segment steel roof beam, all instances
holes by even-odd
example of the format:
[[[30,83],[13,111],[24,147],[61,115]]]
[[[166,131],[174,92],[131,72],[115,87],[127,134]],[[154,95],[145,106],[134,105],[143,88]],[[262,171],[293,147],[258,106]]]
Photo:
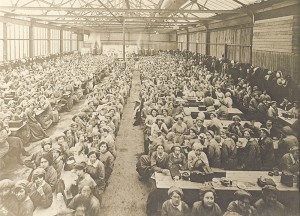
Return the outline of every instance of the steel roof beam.
[[[240,10],[192,10],[172,9],[132,9],[112,8],[87,8],[57,7],[24,7],[4,6],[0,6],[0,9],[5,10],[36,10],[40,11],[42,10],[63,11],[92,11],[105,12],[110,11],[111,13],[114,12],[137,12],[154,13],[152,12],[159,13],[165,12],[176,13],[218,13],[222,14],[223,13],[236,14],[245,13],[244,11]],[[102,5],[106,7],[104,4]],[[101,2],[100,0],[97,1]]]

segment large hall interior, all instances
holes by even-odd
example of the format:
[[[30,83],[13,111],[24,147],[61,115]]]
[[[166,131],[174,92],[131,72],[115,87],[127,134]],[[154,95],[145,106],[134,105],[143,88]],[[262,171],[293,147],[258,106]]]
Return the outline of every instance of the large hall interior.
[[[237,216],[300,216],[299,201],[299,153],[300,27],[300,0],[0,0],[0,216]]]

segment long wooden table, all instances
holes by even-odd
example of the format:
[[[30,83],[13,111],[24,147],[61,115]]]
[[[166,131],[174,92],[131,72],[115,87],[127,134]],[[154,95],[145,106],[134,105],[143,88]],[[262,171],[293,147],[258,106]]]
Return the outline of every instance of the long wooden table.
[[[183,110],[186,113],[191,113],[191,116],[194,117],[198,115],[198,113],[203,112],[204,114],[207,113],[207,114],[210,112],[204,111],[200,111],[198,107],[184,107]],[[228,117],[231,118],[235,115],[239,115],[239,116],[243,115],[243,112],[241,111],[237,108],[228,108]]]
[[[300,190],[296,186],[295,182],[293,187],[289,187],[284,185],[280,182],[280,176],[268,176],[268,172],[264,171],[226,171],[226,178],[233,181],[233,185],[228,187],[224,186],[219,182],[220,178],[216,178],[216,181],[212,181],[211,183],[216,190],[235,191],[239,189],[237,185],[241,183],[245,185],[248,191],[261,191],[261,187],[257,186],[257,179],[261,176],[264,178],[269,178],[273,179],[276,184],[279,191],[286,191],[297,192]],[[202,187],[206,187],[207,183],[198,183],[184,180],[174,181],[170,175],[166,175],[161,173],[155,173],[155,180],[157,189],[167,189],[174,185],[179,187],[183,189],[194,189],[198,190]]]
[[[281,122],[288,126],[289,126],[293,125],[296,121],[298,119],[294,118],[289,118],[283,117],[283,113],[287,113],[288,112],[282,109],[278,108],[278,111],[279,117],[278,117]]]
[[[257,180],[260,176],[265,177],[272,178],[276,184],[279,191],[278,196],[278,200],[286,206],[287,215],[298,215],[299,211],[299,190],[294,183],[294,187],[288,187],[280,183],[280,176],[274,176],[270,177],[266,171],[226,171],[226,178],[227,178],[233,181],[233,185],[228,187],[224,186],[220,183],[219,178],[212,179],[215,181],[207,183],[198,183],[182,180],[176,181],[172,180],[171,176],[160,173],[155,173],[155,178],[154,183],[156,188],[152,190],[149,194],[147,204],[147,210],[149,211],[159,212],[164,201],[165,201],[169,198],[167,194],[168,189],[172,186],[177,186],[183,189],[184,194],[183,199],[191,208],[194,202],[199,200],[199,189],[209,184],[215,188],[217,195],[217,199],[215,200],[219,205],[224,213],[228,205],[231,201],[235,200],[234,192],[240,189],[236,186],[242,184],[246,186],[246,190],[247,190],[251,193],[253,197],[252,202],[254,202],[261,198],[261,194],[262,188],[257,185]]]

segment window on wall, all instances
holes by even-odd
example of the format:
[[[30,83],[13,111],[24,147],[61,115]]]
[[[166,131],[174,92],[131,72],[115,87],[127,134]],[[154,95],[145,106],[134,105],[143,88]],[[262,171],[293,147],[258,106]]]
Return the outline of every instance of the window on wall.
[[[29,26],[18,25],[16,24],[7,23],[7,60],[12,60],[16,59],[25,58],[29,56]],[[2,31],[1,35],[3,38],[3,23],[2,26]],[[1,53],[3,59],[3,48],[2,48]],[[3,41],[2,39],[2,44],[0,47],[4,47],[3,46]]]
[[[78,50],[77,43],[77,34],[76,33],[72,33],[71,38],[71,45],[72,51],[74,51]]]
[[[71,32],[69,31],[63,31],[63,52],[70,52],[71,50]]]
[[[38,27],[34,27],[33,30],[33,45],[34,43],[33,50],[34,50],[33,53],[34,56],[46,55],[48,54],[48,50],[47,29],[45,28]]]
[[[59,53],[60,51],[60,30],[52,29],[50,31],[50,53],[52,54]]]

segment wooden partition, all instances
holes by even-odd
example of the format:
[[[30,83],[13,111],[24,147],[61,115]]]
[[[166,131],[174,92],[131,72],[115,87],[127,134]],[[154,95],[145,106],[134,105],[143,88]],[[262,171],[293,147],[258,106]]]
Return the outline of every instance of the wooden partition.
[[[214,30],[210,32],[210,55],[220,57],[225,54],[227,58],[233,60],[244,63],[251,63],[251,35],[252,27],[235,27],[233,28],[224,29],[218,30]]]
[[[300,66],[299,68],[299,34],[300,22],[298,16],[285,16],[276,18],[257,21],[255,23],[253,31],[253,64],[272,70],[282,70],[285,76],[289,74],[292,78],[292,80],[299,80],[300,76],[299,75]]]

